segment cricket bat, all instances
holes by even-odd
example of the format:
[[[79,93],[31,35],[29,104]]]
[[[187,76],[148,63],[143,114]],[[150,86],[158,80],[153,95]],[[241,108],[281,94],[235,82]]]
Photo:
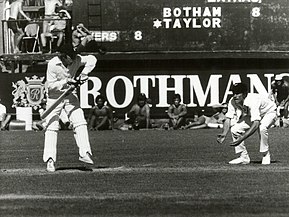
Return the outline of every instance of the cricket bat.
[[[61,103],[63,99],[72,93],[78,86],[82,84],[81,80],[80,82],[76,83],[77,84],[72,85],[63,93],[58,98],[51,106],[46,109],[40,117],[42,118],[40,119],[45,119],[57,106]],[[81,68],[79,68],[75,74],[73,79],[77,79],[81,72],[83,68],[82,66]]]
[[[69,95],[76,89],[77,85],[71,85],[65,92],[60,95],[54,103],[55,104],[53,104],[45,110],[41,116],[41,119],[45,119],[59,104],[63,101],[63,99]]]

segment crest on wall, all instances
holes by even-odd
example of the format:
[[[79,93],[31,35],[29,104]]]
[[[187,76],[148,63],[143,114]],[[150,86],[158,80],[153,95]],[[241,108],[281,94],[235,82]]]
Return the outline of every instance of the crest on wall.
[[[39,77],[35,75],[31,77],[25,77],[25,82],[24,80],[20,80],[16,82],[12,82],[12,86],[14,89],[12,92],[13,97],[14,95],[13,103],[12,107],[31,107],[36,110],[37,109],[42,107],[42,104],[45,100],[47,91],[46,90],[45,83],[43,83],[45,79],[44,77]]]

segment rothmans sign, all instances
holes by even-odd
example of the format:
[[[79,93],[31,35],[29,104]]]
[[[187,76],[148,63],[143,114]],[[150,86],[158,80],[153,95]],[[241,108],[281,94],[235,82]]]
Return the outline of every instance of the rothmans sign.
[[[153,89],[155,95],[157,95],[157,103],[153,106],[157,108],[168,107],[170,102],[167,95],[171,92],[180,94],[183,99],[184,95],[189,96],[188,99],[184,100],[188,107],[201,107],[210,106],[228,101],[229,98],[232,93],[230,89],[233,83],[241,82],[243,79],[249,80],[249,89],[251,93],[256,92],[266,96],[271,90],[271,84],[274,78],[274,74],[269,73],[267,74],[248,74],[244,75],[238,74],[231,74],[227,76],[220,74],[211,74],[206,81],[198,75],[136,75],[131,77],[123,76],[115,76],[104,82],[100,78],[92,76],[88,79],[90,80],[80,87],[80,102],[82,108],[91,108],[89,101],[90,96],[94,98],[101,93],[105,93],[109,104],[115,108],[126,108],[132,103],[135,97],[135,91],[136,89],[150,97]],[[124,88],[124,98],[119,99],[119,91],[118,87],[120,83]],[[289,76],[289,73],[283,73],[279,76]],[[168,85],[172,83],[175,85]]]

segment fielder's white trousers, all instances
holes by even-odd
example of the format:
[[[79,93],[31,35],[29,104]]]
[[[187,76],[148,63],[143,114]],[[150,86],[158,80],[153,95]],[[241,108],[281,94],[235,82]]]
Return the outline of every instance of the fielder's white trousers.
[[[73,123],[74,135],[77,145],[79,149],[79,156],[85,156],[87,152],[92,154],[89,139],[87,128],[87,124],[82,110],[80,107],[78,98],[76,94],[71,94],[62,102],[47,116],[46,121],[47,126],[45,134],[44,150],[43,155],[43,161],[46,162],[50,157],[56,162],[57,150],[57,138],[59,127],[59,118],[62,111],[64,110],[68,116],[69,120]],[[47,107],[53,104],[57,99],[51,99],[47,98]]]
[[[260,146],[259,151],[263,153],[263,152],[267,152],[269,150],[268,137],[268,129],[275,123],[276,117],[276,112],[271,112],[266,114],[265,115],[262,119],[261,118],[259,129],[259,134]],[[244,121],[237,123],[231,127],[231,130],[233,141],[235,141],[247,131],[250,127],[250,125]],[[247,152],[244,141],[241,144],[235,147],[235,153],[240,153],[247,154]]]

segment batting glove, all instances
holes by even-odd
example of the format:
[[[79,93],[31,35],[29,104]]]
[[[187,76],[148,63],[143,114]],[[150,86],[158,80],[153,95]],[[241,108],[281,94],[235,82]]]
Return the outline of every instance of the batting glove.
[[[74,79],[70,78],[67,79],[67,84],[72,85],[77,85],[78,83],[78,81]]]

